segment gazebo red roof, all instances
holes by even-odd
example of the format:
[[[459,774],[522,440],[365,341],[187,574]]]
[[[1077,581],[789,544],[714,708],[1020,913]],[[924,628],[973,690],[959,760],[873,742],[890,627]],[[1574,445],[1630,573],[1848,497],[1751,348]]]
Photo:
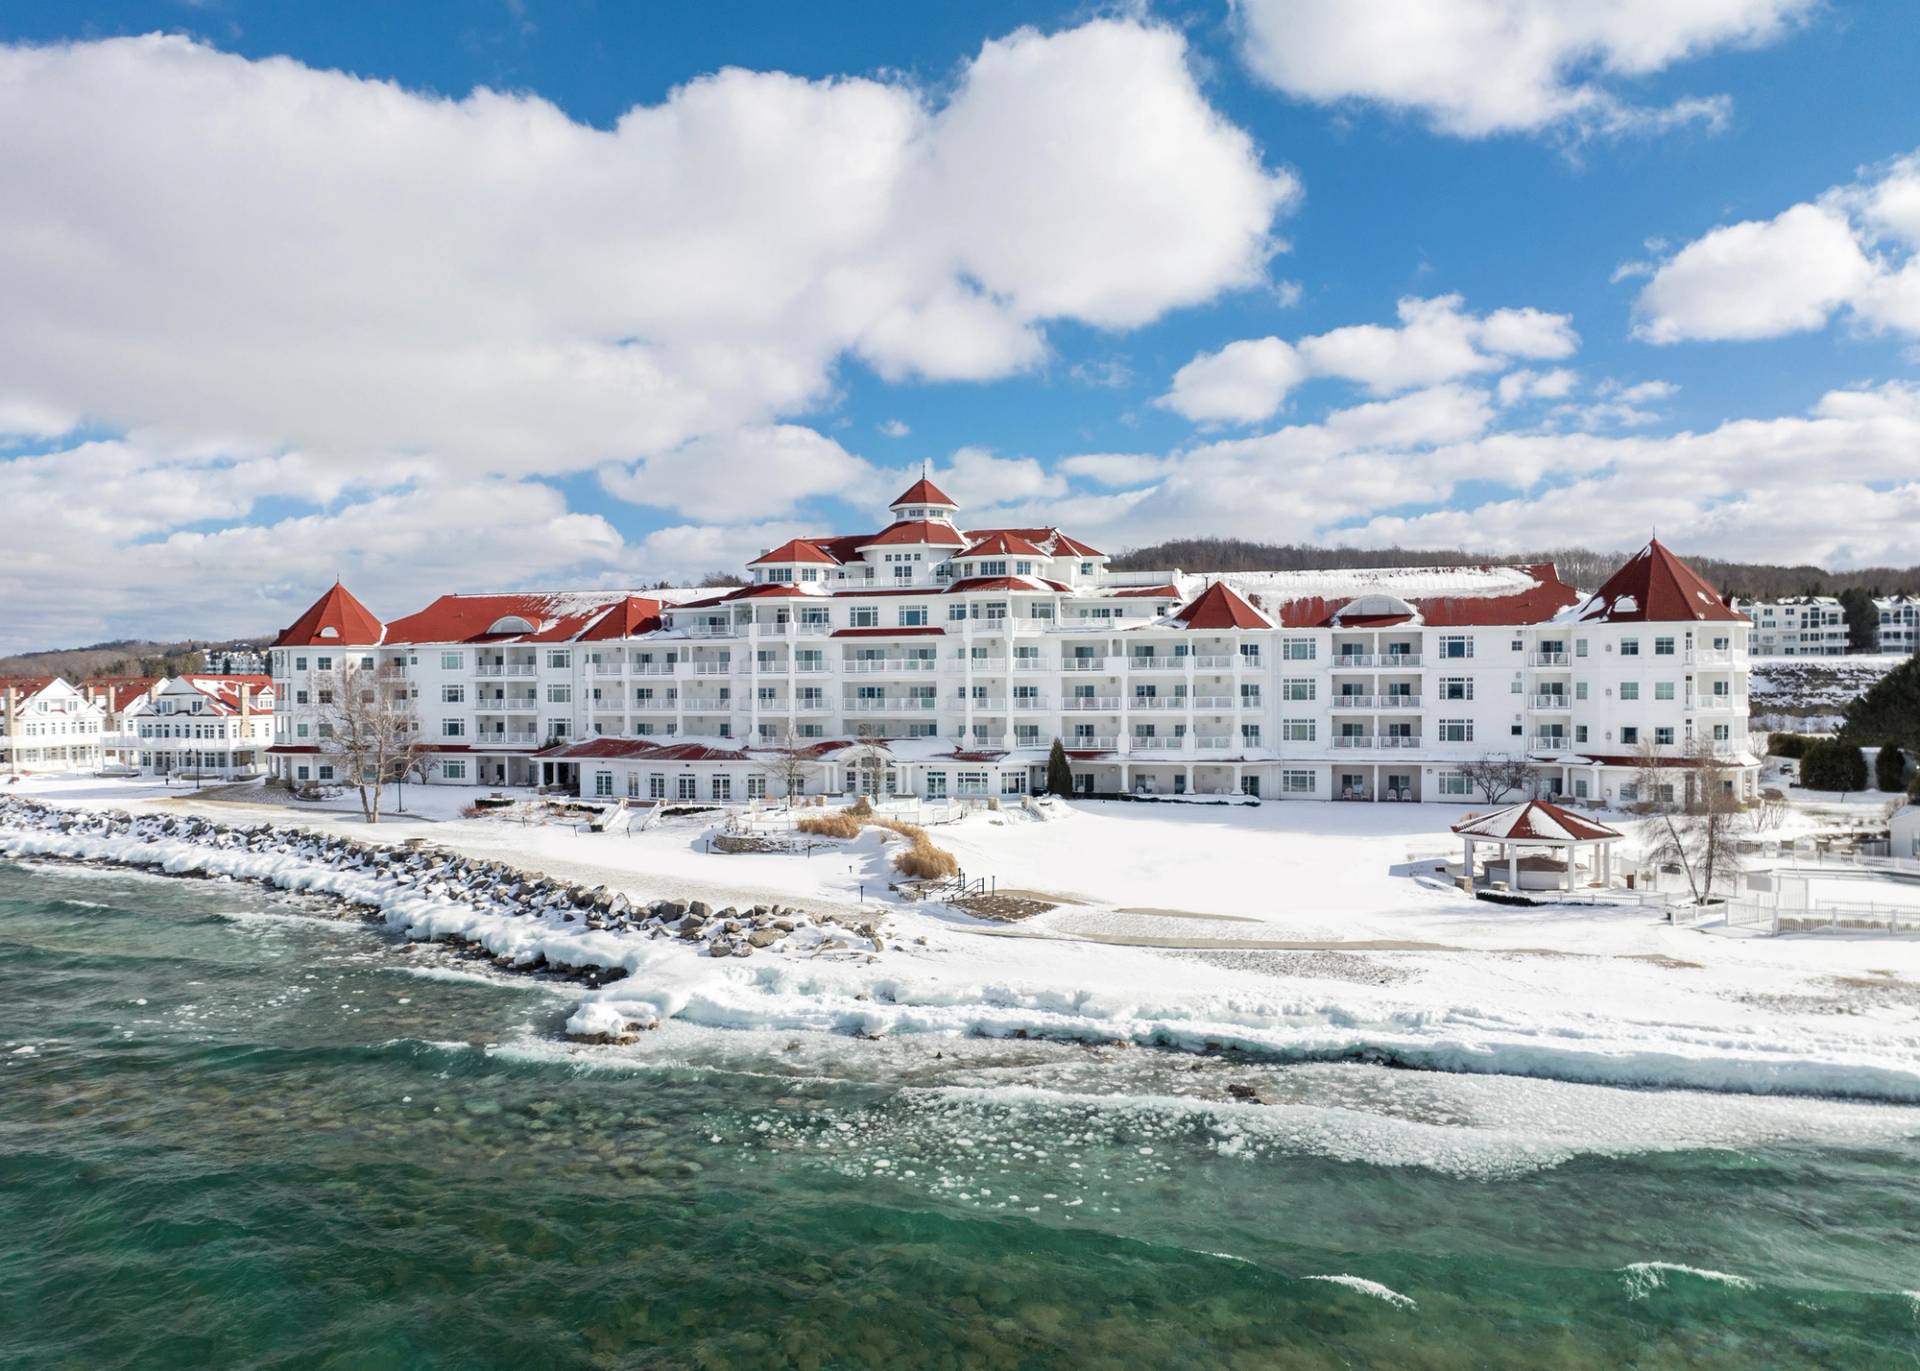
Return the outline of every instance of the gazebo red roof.
[[[1465,820],[1452,826],[1452,831],[1463,836],[1500,841],[1573,842],[1614,840],[1622,836],[1618,831],[1547,801],[1535,799],[1508,806],[1494,812]]]

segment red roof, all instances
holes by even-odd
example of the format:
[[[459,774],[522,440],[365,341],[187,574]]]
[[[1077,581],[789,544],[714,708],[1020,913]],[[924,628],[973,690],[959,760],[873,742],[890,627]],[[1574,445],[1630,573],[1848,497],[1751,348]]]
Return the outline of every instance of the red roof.
[[[827,553],[815,542],[807,539],[795,538],[753,560],[749,565],[806,563],[811,564],[839,565],[838,561]]]
[[[861,542],[860,547],[908,545],[966,546],[967,540],[952,525],[943,520],[901,520]]]
[[[272,678],[262,675],[207,675],[195,674],[178,677],[212,701],[218,713],[236,713],[239,707],[241,687],[246,687],[249,692],[250,708],[263,712],[271,711],[273,687]],[[266,703],[260,702],[264,693]]]
[[[337,582],[274,640],[273,646],[307,646],[334,645],[357,646],[376,645],[383,641],[383,625],[342,583]]]
[[[108,698],[109,709],[113,712],[121,712],[135,702],[146,697],[147,693],[164,679],[156,677],[121,676],[92,678],[82,683],[82,688],[104,693]]]
[[[1100,558],[1106,555],[1067,535],[1058,528],[1041,527],[1035,528],[984,529],[966,531],[966,537],[971,541],[985,540],[999,534],[1005,534],[1022,539],[1045,550],[1047,555]]]
[[[924,477],[917,481],[892,503],[890,508],[908,505],[942,505],[957,509],[958,505],[929,480]]]
[[[0,690],[12,689],[18,692],[22,699],[30,697],[49,687],[58,677],[49,675],[32,677],[22,676],[8,676],[0,677]]]
[[[647,597],[627,596],[592,626],[582,637],[582,641],[601,641],[636,636],[656,630],[661,627],[661,605],[658,600]]]
[[[386,642],[391,644],[552,642],[571,642],[597,623],[603,615],[629,598],[621,592],[581,592],[547,593],[517,593],[441,596],[424,609],[388,624]],[[529,625],[527,630],[491,631],[501,619],[520,619]]]
[[[1112,597],[1129,597],[1178,598],[1180,593],[1177,587],[1170,584],[1156,586],[1122,589],[1111,592]]]
[[[1244,598],[1223,582],[1213,582],[1192,601],[1175,613],[1174,618],[1191,630],[1257,629],[1271,627],[1270,622]]]
[[[1494,839],[1577,841],[1616,839],[1623,836],[1607,826],[1544,800],[1536,799],[1509,806],[1489,814],[1468,818],[1452,826],[1452,831],[1459,834]]]
[[[992,576],[988,577],[974,576],[960,579],[951,583],[946,590],[947,594],[990,591],[1010,591],[1035,592],[1045,585],[1057,590],[1066,588],[1034,577]]]
[[[946,629],[936,626],[901,626],[897,627],[876,627],[846,628],[833,631],[829,636],[835,638],[914,636],[944,636]]]
[[[967,558],[987,556],[1009,556],[1049,557],[1050,553],[1016,533],[1001,531],[992,534],[969,547],[956,556]]]
[[[1547,621],[1580,599],[1578,592],[1561,580],[1553,563],[1540,563],[1518,568],[1527,572],[1534,582],[1526,589],[1505,594],[1474,596],[1404,596],[1417,609],[1424,626],[1440,628],[1533,624]],[[1288,598],[1256,594],[1256,600],[1285,628],[1366,626],[1361,618],[1334,618],[1358,597],[1303,596]]]
[[[1655,538],[1639,553],[1617,570],[1583,607],[1580,616],[1583,621],[1626,622],[1745,621],[1743,615],[1731,609],[1707,582]]]

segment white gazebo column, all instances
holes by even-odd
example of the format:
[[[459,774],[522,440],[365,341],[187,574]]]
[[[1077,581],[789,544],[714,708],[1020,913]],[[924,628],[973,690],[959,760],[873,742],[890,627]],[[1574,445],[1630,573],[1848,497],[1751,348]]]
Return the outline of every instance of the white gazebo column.
[[[1508,865],[1509,881],[1509,890],[1518,892],[1519,887],[1518,872],[1519,852],[1518,845],[1508,841],[1505,845]]]
[[[1471,882],[1474,872],[1474,839],[1470,836],[1463,836],[1464,851],[1463,856],[1463,875]]]
[[[1565,890],[1568,894],[1575,890],[1575,872],[1578,856],[1579,844],[1570,842],[1565,849],[1566,860],[1565,883]]]

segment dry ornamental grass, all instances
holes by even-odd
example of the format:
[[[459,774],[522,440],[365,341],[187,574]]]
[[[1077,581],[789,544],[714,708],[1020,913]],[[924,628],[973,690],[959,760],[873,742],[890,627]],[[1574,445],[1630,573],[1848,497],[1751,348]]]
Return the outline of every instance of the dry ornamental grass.
[[[867,822],[905,838],[907,846],[893,855],[893,865],[902,875],[915,879],[935,879],[956,874],[959,870],[959,863],[952,853],[935,845],[925,829],[917,825],[874,817],[872,806],[863,796],[847,808],[827,814],[802,818],[794,825],[799,831],[810,835],[853,840]]]

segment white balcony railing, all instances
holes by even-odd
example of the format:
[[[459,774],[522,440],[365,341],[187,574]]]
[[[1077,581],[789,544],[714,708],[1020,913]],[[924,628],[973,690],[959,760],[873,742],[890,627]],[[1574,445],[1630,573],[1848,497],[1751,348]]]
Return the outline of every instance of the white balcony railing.
[[[1528,744],[1529,750],[1544,751],[1566,751],[1571,745],[1571,738],[1565,734],[1548,734],[1531,735]]]
[[[676,673],[676,663],[650,663],[634,663],[630,665],[630,674],[644,676],[670,676]]]
[[[1127,700],[1128,708],[1135,710],[1184,710],[1188,708],[1188,699],[1185,695],[1163,696],[1152,696],[1136,694]]]
[[[1378,735],[1376,740],[1380,748],[1391,749],[1407,749],[1418,748],[1422,742],[1422,738],[1417,735]]]
[[[475,746],[483,750],[489,747],[512,746],[532,746],[539,740],[536,730],[526,730],[512,730],[478,735]]]
[[[1568,654],[1563,651],[1537,651],[1529,655],[1530,664],[1536,667],[1564,667],[1568,665]]]
[[[1410,694],[1388,694],[1376,697],[1378,708],[1385,710],[1402,710],[1419,709],[1422,705],[1422,697]]]
[[[1043,696],[1016,696],[1013,700],[1013,708],[1019,712],[1037,712],[1047,710],[1049,706],[1047,698]]]
[[[483,664],[474,666],[474,675],[488,678],[511,677],[530,677],[536,674],[537,668],[533,663],[509,663],[505,664]]]
[[[1081,671],[1103,671],[1108,669],[1107,659],[1103,657],[1068,657],[1061,660],[1061,669],[1068,672]]]
[[[1068,738],[1063,740],[1064,747],[1070,750],[1111,752],[1115,749],[1116,739],[1113,735],[1087,735]]]
[[[1539,694],[1530,697],[1529,707],[1537,711],[1560,712],[1569,712],[1571,707],[1571,698],[1563,694]]]
[[[1184,672],[1192,658],[1185,656],[1133,654],[1127,658],[1128,671],[1139,672]]]
[[[1232,748],[1235,744],[1235,740],[1227,735],[1210,735],[1198,737],[1195,741],[1197,749],[1201,751],[1223,751]]]
[[[1115,697],[1083,697],[1076,696],[1063,699],[1060,707],[1067,712],[1109,712],[1118,711],[1120,701]]]
[[[679,702],[677,697],[669,695],[664,697],[636,698],[630,707],[633,711],[646,712],[670,712],[679,709]]]
[[[933,658],[883,657],[872,658],[846,659],[841,666],[846,674],[860,675],[867,674],[899,674],[915,672],[929,672],[937,669],[937,661]]]
[[[1376,738],[1371,735],[1346,735],[1336,737],[1332,739],[1333,746],[1339,750],[1362,749],[1370,749],[1375,746]]]
[[[1235,657],[1228,655],[1196,655],[1191,659],[1197,671],[1213,671],[1230,670],[1236,661]]]
[[[1052,659],[1044,658],[1016,657],[1013,662],[1014,670],[1027,672],[1055,670],[1059,669],[1059,663]]]
[[[1226,696],[1199,696],[1192,699],[1192,706],[1197,710],[1222,710],[1231,708],[1235,703],[1234,697]]]
[[[1336,712],[1373,711],[1377,706],[1377,701],[1381,698],[1372,695],[1343,694],[1330,697],[1329,707]]]

